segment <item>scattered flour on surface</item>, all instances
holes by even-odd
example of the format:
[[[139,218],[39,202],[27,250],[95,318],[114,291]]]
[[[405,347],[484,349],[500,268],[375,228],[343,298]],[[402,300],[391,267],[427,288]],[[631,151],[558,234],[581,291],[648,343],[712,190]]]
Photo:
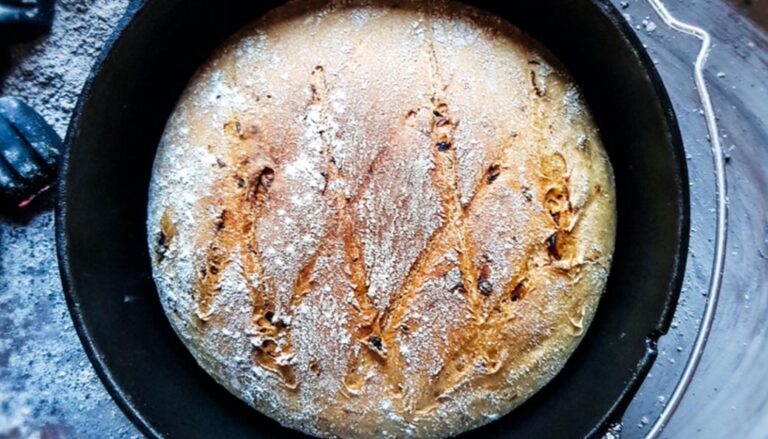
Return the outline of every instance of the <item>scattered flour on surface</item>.
[[[57,266],[51,194],[46,194],[24,212],[0,216],[0,365],[0,437],[43,437],[70,438],[139,437],[138,433],[109,397],[91,367],[73,327],[64,299]],[[128,0],[57,0],[56,14],[51,34],[30,43],[14,46],[11,50],[10,69],[2,81],[2,94],[20,97],[42,114],[62,137],[65,133],[70,117],[93,62],[125,9]]]

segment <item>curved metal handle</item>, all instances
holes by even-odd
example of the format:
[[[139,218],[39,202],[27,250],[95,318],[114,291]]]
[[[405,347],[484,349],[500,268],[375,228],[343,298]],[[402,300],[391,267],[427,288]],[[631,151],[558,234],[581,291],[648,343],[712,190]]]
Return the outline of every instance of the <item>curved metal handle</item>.
[[[655,439],[659,437],[663,429],[671,418],[686,392],[698,367],[712,327],[722,284],[723,269],[725,261],[725,250],[727,231],[727,191],[725,169],[725,160],[721,146],[717,122],[704,74],[705,67],[711,48],[711,38],[708,32],[701,28],[679,20],[671,14],[661,0],[648,0],[652,7],[666,25],[679,32],[698,38],[702,42],[694,67],[695,82],[706,120],[713,159],[713,165],[716,179],[717,215],[714,257],[706,305],[701,325],[694,343],[693,350],[680,379],[663,411],[653,425],[646,437]]]

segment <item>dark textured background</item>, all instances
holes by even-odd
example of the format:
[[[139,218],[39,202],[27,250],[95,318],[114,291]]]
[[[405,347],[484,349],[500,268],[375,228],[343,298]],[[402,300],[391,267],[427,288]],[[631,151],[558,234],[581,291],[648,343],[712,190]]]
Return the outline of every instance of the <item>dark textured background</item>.
[[[768,30],[768,0],[728,0],[736,7],[739,12],[749,17],[760,26]]]
[[[721,126],[721,139],[728,155],[730,230],[723,293],[711,339],[691,388],[663,437],[768,437],[768,318],[768,147],[768,37],[745,16],[768,27],[768,0],[668,0],[670,11],[711,31],[715,42],[707,74]],[[0,214],[0,438],[76,438],[133,437],[139,435],[103,390],[80,346],[63,299],[55,254],[51,195],[46,195],[22,212],[3,209]],[[625,438],[641,437],[661,411],[687,359],[701,317],[712,258],[714,228],[712,159],[691,69],[699,42],[668,29],[644,1],[615,1],[645,43],[671,95],[683,133],[691,178],[692,210],[691,246],[684,288],[670,333],[660,340],[658,361],[624,417],[623,424],[611,430]],[[59,0],[53,34],[12,50],[2,93],[21,97],[40,110],[63,136],[75,101],[93,60],[125,7],[128,0]]]

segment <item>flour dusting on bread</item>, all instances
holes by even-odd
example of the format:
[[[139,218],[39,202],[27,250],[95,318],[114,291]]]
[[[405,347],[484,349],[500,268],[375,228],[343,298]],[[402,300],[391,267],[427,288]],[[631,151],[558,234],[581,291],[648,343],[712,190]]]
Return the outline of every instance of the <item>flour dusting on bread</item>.
[[[154,163],[148,214],[148,238],[158,292],[171,324],[203,368],[232,393],[284,425],[320,437],[448,437],[482,425],[508,413],[546,384],[562,367],[588,329],[606,282],[614,246],[615,197],[612,173],[598,133],[578,88],[559,64],[533,40],[509,24],[474,8],[442,0],[304,0],[290,2],[264,15],[227,41],[194,76],[168,123]]]

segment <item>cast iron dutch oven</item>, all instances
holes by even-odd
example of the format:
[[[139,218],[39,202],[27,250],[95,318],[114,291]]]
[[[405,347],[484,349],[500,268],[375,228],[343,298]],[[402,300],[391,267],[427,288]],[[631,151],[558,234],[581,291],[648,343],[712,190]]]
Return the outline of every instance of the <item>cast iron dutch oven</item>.
[[[115,35],[97,62],[78,105],[68,133],[57,207],[58,254],[68,305],[85,349],[109,392],[138,427],[150,437],[187,438],[300,437],[245,405],[217,384],[198,366],[172,330],[161,308],[151,274],[145,228],[148,185],[155,150],[169,114],[193,72],[226,37],[280,1],[145,0],[133,2]],[[545,388],[511,414],[465,436],[470,437],[581,437],[598,435],[618,419],[655,359],[655,341],[667,330],[680,290],[689,233],[687,178],[684,154],[674,113],[651,60],[617,10],[605,0],[532,0],[511,2],[479,1],[469,2],[501,16],[530,33],[556,54],[580,84],[598,124],[616,174],[618,205],[618,231],[615,257],[606,292],[586,337],[562,372]]]

